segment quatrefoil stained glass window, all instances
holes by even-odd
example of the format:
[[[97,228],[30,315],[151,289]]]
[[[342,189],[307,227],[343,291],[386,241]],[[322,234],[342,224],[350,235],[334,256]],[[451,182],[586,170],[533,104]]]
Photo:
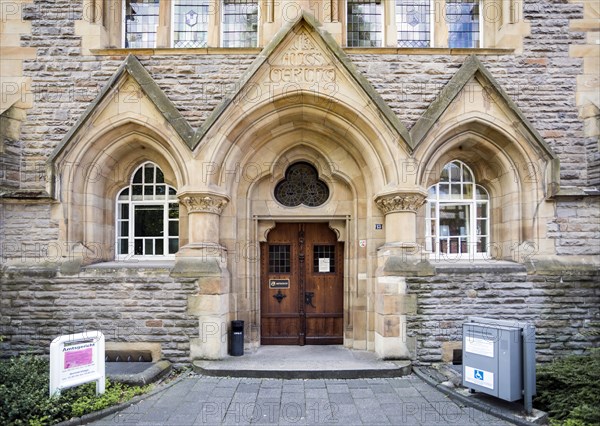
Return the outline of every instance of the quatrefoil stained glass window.
[[[296,207],[302,204],[311,207],[322,205],[329,198],[329,189],[323,181],[319,180],[317,170],[311,165],[307,163],[301,162],[294,164],[287,169],[284,180],[278,183],[275,188],[275,198],[282,204],[289,207]]]

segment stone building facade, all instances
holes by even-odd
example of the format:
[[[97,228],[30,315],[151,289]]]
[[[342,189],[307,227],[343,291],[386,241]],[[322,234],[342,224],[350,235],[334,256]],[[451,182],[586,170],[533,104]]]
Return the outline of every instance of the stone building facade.
[[[421,363],[448,361],[461,341],[462,323],[471,315],[533,322],[537,328],[539,361],[597,346],[600,320],[598,273],[600,253],[599,58],[600,17],[597,3],[584,1],[347,1],[341,0],[177,1],[20,0],[1,3],[2,70],[0,153],[0,328],[2,355],[45,350],[57,334],[102,329],[109,347],[145,348],[177,363],[226,357],[230,320],[245,320],[247,351],[264,344],[337,344]]]

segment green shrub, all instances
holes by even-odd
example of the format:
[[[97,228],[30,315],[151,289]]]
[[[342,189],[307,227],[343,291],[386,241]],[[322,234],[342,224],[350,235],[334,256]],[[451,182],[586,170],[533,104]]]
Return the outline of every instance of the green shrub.
[[[594,349],[587,355],[571,356],[557,360],[549,364],[538,366],[537,371],[537,395],[534,401],[537,408],[548,412],[553,425],[574,426],[600,425],[600,349]]]
[[[5,361],[0,361],[0,425],[47,425],[52,424],[111,406],[128,400],[137,395],[148,391],[151,386],[141,387],[133,387],[117,383],[113,383],[107,380],[104,395],[95,396],[95,383],[90,383],[63,391],[59,397],[49,398],[49,362],[43,358],[31,356],[22,356]]]

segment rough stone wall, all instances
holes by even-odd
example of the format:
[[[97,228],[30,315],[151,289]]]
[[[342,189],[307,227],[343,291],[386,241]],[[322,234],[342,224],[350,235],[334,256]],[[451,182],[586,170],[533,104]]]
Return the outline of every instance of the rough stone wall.
[[[20,259],[33,259],[41,265],[50,261],[58,261],[57,253],[53,250],[59,249],[56,243],[58,239],[58,223],[51,219],[50,205],[44,203],[36,204],[14,203],[16,204],[5,203],[0,205],[0,260],[20,262]]]
[[[21,147],[20,138],[20,131],[21,123],[25,116],[24,110],[13,105],[0,115],[0,194],[8,190],[19,189],[21,177],[20,168]]]
[[[541,362],[550,361],[555,357],[575,353],[600,345],[600,289],[597,284],[600,273],[594,271],[548,275],[528,275],[524,267],[516,266],[502,272],[475,267],[459,272],[448,270],[432,277],[419,277],[407,278],[408,292],[417,296],[417,314],[408,316],[407,336],[417,338],[417,360],[422,363],[441,362],[445,342],[462,342],[462,325],[469,315],[503,320],[533,322],[536,328],[536,348],[537,360]]]
[[[37,59],[24,62],[24,75],[32,78],[33,108],[27,111],[27,121],[23,124],[22,137],[23,153],[22,168],[31,169],[42,167],[49,155],[75,123],[122,63],[126,56],[81,56],[81,38],[75,35],[75,21],[82,19],[82,3],[67,0],[37,1],[24,6],[23,19],[32,21],[32,35],[22,36],[22,47],[37,47]],[[192,55],[174,56],[139,57],[158,84],[193,127],[199,127],[209,114],[235,86],[243,73],[254,59],[255,55]],[[44,187],[45,181],[22,180],[21,189],[39,189]]]
[[[586,145],[582,133],[583,122],[578,117],[575,101],[576,77],[581,71],[582,59],[569,57],[569,45],[583,42],[584,34],[569,32],[569,20],[582,17],[582,6],[577,4],[543,1],[525,3],[524,18],[531,22],[531,35],[525,39],[524,53],[520,55],[485,56],[480,58],[562,159],[561,171],[564,184],[587,185],[586,168],[580,166],[587,161]],[[22,37],[22,46],[38,48],[37,60],[25,62],[25,75],[31,77],[35,102],[23,130],[24,162],[44,161],[121,63],[125,56],[81,56],[81,41],[74,31],[74,22],[81,18],[81,2],[57,1],[36,1],[24,9],[24,19],[32,21],[32,35]],[[225,95],[235,90],[236,83],[256,55],[166,55],[138,57],[163,90],[193,127],[198,127]],[[464,61],[465,56],[431,55],[361,55],[349,54],[351,58],[408,127],[413,125]]]
[[[43,189],[45,185],[45,160],[124,60],[125,56],[81,56],[81,38],[75,35],[74,22],[82,18],[81,2],[39,0],[24,6],[23,17],[32,23],[32,34],[22,36],[22,47],[37,47],[37,59],[24,61],[24,74],[32,79],[33,105],[21,127],[21,140],[7,143],[4,158],[10,153],[12,160],[21,161],[20,189]],[[524,53],[520,55],[481,56],[481,60],[557,153],[561,161],[562,184],[584,186],[590,183],[583,164],[597,153],[597,145],[583,138],[583,121],[577,117],[577,108],[575,103],[576,77],[581,73],[582,59],[569,57],[569,45],[584,43],[584,33],[569,32],[569,20],[582,18],[582,5],[550,1],[525,2],[524,18],[531,23],[531,35],[524,39]],[[256,55],[190,55],[140,56],[140,60],[167,95],[193,127],[200,126],[223,97],[236,90],[236,84]],[[365,55],[350,54],[351,58],[404,123],[411,128],[465,60],[465,56],[433,55]],[[569,203],[559,202],[557,225],[551,224],[549,237],[555,238],[559,254],[600,254],[600,247],[593,242],[593,234],[586,235],[585,250],[573,249],[573,241],[581,239],[577,228],[585,222],[590,227],[599,222],[591,209],[586,209],[588,218],[580,208],[576,217],[569,213],[560,218],[561,213],[570,210]],[[19,241],[23,230],[20,217],[12,215],[14,208],[6,207],[3,225],[6,229],[5,234]],[[50,222],[50,209],[46,208],[47,218],[29,223],[27,235],[48,235],[46,222]],[[554,229],[560,227],[560,238]]]
[[[101,270],[82,273],[78,276],[56,276],[56,272],[41,269],[36,272],[31,269],[26,272],[5,272],[0,278],[0,334],[4,339],[0,344],[0,356],[5,357],[30,351],[37,353],[48,353],[51,340],[62,334],[78,333],[87,330],[99,330],[103,332],[107,342],[149,342],[161,344],[163,358],[176,363],[189,362],[190,337],[199,337],[198,318],[187,314],[187,296],[197,291],[197,284],[192,279],[172,279],[166,270],[143,270],[121,269],[117,271]]]
[[[198,128],[209,116],[212,111],[222,102],[224,98],[236,92],[239,88],[238,83],[244,73],[255,59],[255,55],[200,55],[196,56],[182,56],[138,57],[145,67],[168,97],[177,107],[180,112],[189,122],[193,128]]]
[[[197,292],[197,284],[191,279],[172,279],[165,270],[91,270],[75,276],[57,276],[51,269],[25,272],[5,272],[0,278],[0,333],[5,339],[0,345],[0,354],[4,357],[24,352],[47,353],[51,340],[57,335],[100,329],[110,342],[157,342],[161,344],[163,357],[177,363],[189,362],[189,338],[199,336],[198,319],[187,314],[187,296]],[[597,284],[600,275],[598,271],[547,275],[528,275],[523,267],[516,265],[500,272],[477,267],[466,269],[440,268],[437,276],[407,278],[408,292],[417,296],[417,314],[408,316],[407,336],[417,338],[417,361],[424,364],[441,361],[444,342],[460,342],[462,338],[462,325],[469,315],[518,321],[532,321],[536,327],[536,351],[539,362],[549,361],[555,357],[581,351],[600,344],[600,289]]]
[[[587,163],[588,149],[595,149],[583,136],[583,121],[579,118],[575,95],[577,86],[577,76],[581,73],[582,59],[569,57],[569,45],[584,43],[584,33],[569,32],[569,20],[581,18],[583,14],[581,5],[564,2],[542,1],[538,2],[524,2],[524,18],[531,23],[531,35],[524,39],[524,53],[517,55],[483,55],[479,58],[561,159],[561,179],[563,185],[588,185],[587,169],[581,165]],[[429,55],[349,55],[359,69],[364,74],[407,127],[411,128],[465,60],[465,56]]]
[[[196,291],[193,282],[171,280],[166,273],[151,276],[82,274],[76,277],[54,277],[31,270],[30,275],[6,274],[0,277],[0,334],[7,336],[1,348],[14,352],[26,350],[31,344],[38,350],[47,350],[50,338],[65,331],[98,328],[113,336],[121,327],[127,331],[116,336],[122,340],[162,342],[165,357],[182,362],[189,352],[189,336],[198,336],[197,321],[185,314],[187,295]],[[598,344],[598,276],[570,275],[531,276],[522,271],[497,275],[477,271],[467,274],[441,274],[435,277],[409,279],[409,290],[418,295],[418,314],[410,318],[409,333],[419,338],[418,354],[423,363],[440,359],[442,342],[460,340],[460,326],[468,315],[497,315],[507,319],[534,319],[539,331],[538,351],[540,359]],[[24,7],[23,16],[32,23],[32,34],[21,37],[23,47],[37,47],[37,59],[24,61],[24,75],[32,79],[33,105],[21,127],[21,138],[3,145],[20,164],[20,189],[40,189],[45,187],[45,160],[124,60],[125,56],[81,56],[81,38],[75,35],[74,22],[82,18],[82,2],[66,0],[36,0]],[[569,45],[584,43],[583,33],[569,32],[569,20],[582,18],[581,4],[550,1],[524,2],[524,17],[531,23],[531,35],[525,38],[523,55],[492,55],[479,58],[560,157],[562,185],[587,186],[591,181],[584,166],[588,158],[597,158],[597,144],[583,137],[583,121],[578,118],[575,100],[576,76],[581,73],[582,59],[569,57]],[[236,90],[236,84],[256,55],[193,55],[139,56],[142,63],[191,125],[198,128],[224,96]],[[411,128],[465,60],[465,55],[349,55],[405,125]],[[57,240],[58,226],[51,218],[49,204],[1,204],[0,209],[1,259],[17,259],[31,249],[43,256],[45,244]],[[588,199],[557,202],[557,218],[550,223],[548,237],[555,239],[558,255],[600,254],[598,199]]]
[[[531,97],[531,103],[522,107],[526,115],[554,150],[561,161],[561,179],[563,185],[579,185],[586,186],[588,182],[587,169],[581,165],[587,163],[586,140],[583,134],[583,121],[579,118],[575,95],[577,87],[577,75],[581,73],[583,62],[580,58],[573,58],[569,56],[570,45],[585,43],[585,35],[580,32],[570,32],[569,21],[583,18],[583,7],[569,2],[558,2],[550,0],[533,2],[523,2],[524,18],[531,23],[531,35],[525,39],[524,53],[521,59],[524,63],[538,69],[538,75],[529,77],[525,84],[531,87],[530,92],[522,94],[524,99]],[[513,69],[508,73],[519,73],[519,69]]]
[[[567,201],[561,201],[556,208],[556,217],[548,226],[548,238],[555,239],[556,242],[555,246],[558,255],[596,255],[600,254],[600,197],[590,198]]]

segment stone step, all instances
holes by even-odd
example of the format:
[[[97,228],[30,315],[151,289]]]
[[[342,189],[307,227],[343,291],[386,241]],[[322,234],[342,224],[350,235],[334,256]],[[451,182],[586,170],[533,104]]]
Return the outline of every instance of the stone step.
[[[143,386],[157,381],[170,373],[172,367],[170,362],[166,360],[162,360],[154,363],[150,362],[106,362],[105,367],[106,377],[113,381],[135,386]]]
[[[193,367],[196,372],[209,376],[294,379],[338,379],[383,378],[405,376],[411,374],[411,362],[404,360],[381,360],[372,352],[348,349],[341,346],[261,346],[256,351],[239,356],[228,356],[221,360],[197,360],[193,362]]]

